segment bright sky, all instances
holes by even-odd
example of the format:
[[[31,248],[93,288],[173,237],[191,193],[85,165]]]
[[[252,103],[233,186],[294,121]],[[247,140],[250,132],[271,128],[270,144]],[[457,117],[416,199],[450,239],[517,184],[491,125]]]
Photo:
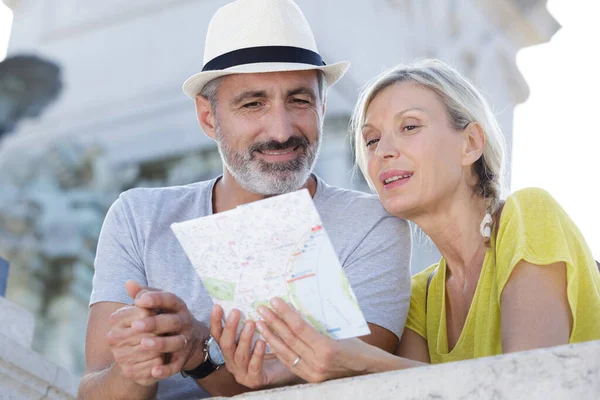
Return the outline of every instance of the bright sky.
[[[0,61],[4,60],[6,56],[6,48],[7,50],[9,36],[12,23],[12,13],[10,9],[0,0]]]
[[[511,190],[534,186],[543,188],[552,194],[576,223],[582,232],[596,259],[600,259],[600,53],[600,1],[584,0],[548,0],[548,9],[562,26],[549,43],[522,50],[517,57],[517,63],[529,85],[531,97],[522,105],[515,110],[514,141]]]
[[[530,87],[530,96],[526,103],[518,107],[515,112],[513,161],[511,191],[525,187],[536,186],[546,189],[559,201],[581,230],[596,259],[600,259],[600,156],[600,120],[594,119],[600,117],[600,54],[598,50],[600,41],[600,1],[586,0],[548,0],[548,9],[563,27],[549,43],[522,50],[517,56],[517,63]],[[0,0],[0,60],[4,59],[12,20],[10,10]]]

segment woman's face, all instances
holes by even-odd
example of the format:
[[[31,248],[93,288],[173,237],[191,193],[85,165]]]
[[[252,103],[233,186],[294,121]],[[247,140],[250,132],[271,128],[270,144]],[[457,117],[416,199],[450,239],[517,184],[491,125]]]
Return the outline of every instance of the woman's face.
[[[367,148],[368,173],[379,195],[382,204],[389,213],[404,218],[411,218],[421,213],[433,211],[459,190],[462,183],[466,184],[466,175],[470,170],[470,162],[465,165],[466,135],[453,129],[444,105],[434,92],[414,83],[398,83],[386,88],[373,99],[367,110],[362,132]]]

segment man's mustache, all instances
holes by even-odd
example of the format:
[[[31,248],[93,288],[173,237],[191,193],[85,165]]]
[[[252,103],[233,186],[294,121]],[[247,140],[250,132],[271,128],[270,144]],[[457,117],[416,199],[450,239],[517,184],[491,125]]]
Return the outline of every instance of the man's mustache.
[[[298,147],[301,146],[304,148],[308,147],[310,143],[305,137],[297,136],[293,136],[284,142],[273,141],[258,143],[253,144],[249,149],[250,155],[257,151],[263,152],[266,151],[275,151]]]

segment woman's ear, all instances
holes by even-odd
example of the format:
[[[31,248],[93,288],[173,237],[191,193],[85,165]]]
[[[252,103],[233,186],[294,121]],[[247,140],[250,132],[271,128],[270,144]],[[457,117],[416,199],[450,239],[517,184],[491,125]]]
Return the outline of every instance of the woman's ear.
[[[208,136],[214,140],[216,140],[216,120],[214,111],[212,108],[211,101],[199,94],[195,96],[195,101],[197,117],[200,126],[207,136]]]
[[[464,141],[463,154],[463,166],[469,166],[475,163],[482,156],[486,141],[486,136],[482,126],[476,122],[472,122],[466,127],[462,133]]]

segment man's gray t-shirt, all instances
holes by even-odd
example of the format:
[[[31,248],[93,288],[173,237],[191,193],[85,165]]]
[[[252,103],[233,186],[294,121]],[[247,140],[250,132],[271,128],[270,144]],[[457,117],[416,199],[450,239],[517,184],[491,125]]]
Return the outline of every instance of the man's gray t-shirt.
[[[171,292],[182,298],[197,319],[209,325],[209,317],[213,303],[198,276],[170,228],[171,224],[212,214],[212,195],[216,179],[183,186],[160,188],[136,188],[123,193],[111,207],[105,219],[99,239],[90,305],[103,301],[131,304],[132,300],[126,292],[125,282],[131,279],[148,286]],[[317,188],[313,200],[323,223],[367,321],[385,328],[400,337],[407,317],[410,299],[410,267],[411,237],[408,222],[387,214],[376,196],[329,186],[317,176]],[[209,396],[191,379],[175,375],[159,383],[159,399],[195,399]]]

